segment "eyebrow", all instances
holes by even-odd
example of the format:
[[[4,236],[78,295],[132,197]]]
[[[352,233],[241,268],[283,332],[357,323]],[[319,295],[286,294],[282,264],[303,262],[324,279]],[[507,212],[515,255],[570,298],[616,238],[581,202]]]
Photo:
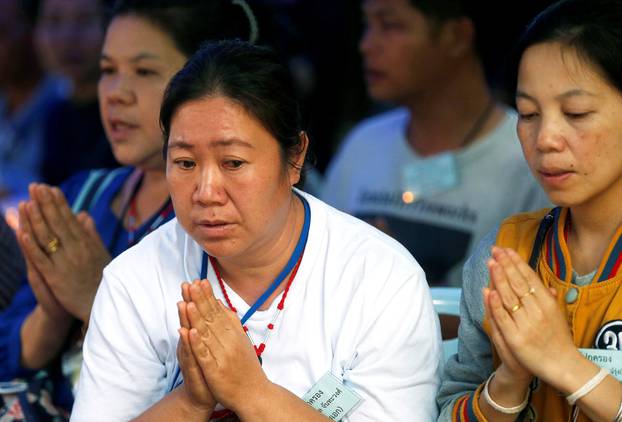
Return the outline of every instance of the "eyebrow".
[[[252,144],[237,138],[232,138],[230,139],[226,139],[210,142],[210,146],[225,147],[229,146],[236,145],[248,148],[255,148]],[[173,139],[169,144],[168,148],[171,149],[176,148],[183,149],[187,149],[191,150],[195,148],[195,145],[181,139]]]
[[[157,55],[152,53],[144,52],[142,52],[130,58],[130,62],[135,63],[136,63],[142,60],[161,60],[160,56]],[[109,56],[104,53],[102,53],[100,57],[100,60],[104,60],[113,61],[113,59]]]
[[[593,97],[597,97],[597,95],[588,91],[580,89],[572,89],[556,96],[555,97],[556,100],[562,100],[570,97],[585,96]],[[515,97],[518,99],[519,98],[529,99],[527,100],[535,101],[535,98],[524,92],[517,89]]]

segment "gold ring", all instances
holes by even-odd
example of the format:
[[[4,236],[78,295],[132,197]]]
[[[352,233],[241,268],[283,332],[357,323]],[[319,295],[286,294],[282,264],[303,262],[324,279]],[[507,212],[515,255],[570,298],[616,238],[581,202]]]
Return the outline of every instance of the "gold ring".
[[[53,254],[54,253],[59,249],[60,243],[59,239],[55,237],[56,238],[54,238],[48,242],[47,247],[49,254]]]
[[[530,289],[524,294],[520,297],[520,300],[524,299],[526,297],[535,293],[535,289],[534,287],[530,287]]]
[[[511,308],[511,312],[514,313],[520,309],[522,304],[518,303],[516,304]]]

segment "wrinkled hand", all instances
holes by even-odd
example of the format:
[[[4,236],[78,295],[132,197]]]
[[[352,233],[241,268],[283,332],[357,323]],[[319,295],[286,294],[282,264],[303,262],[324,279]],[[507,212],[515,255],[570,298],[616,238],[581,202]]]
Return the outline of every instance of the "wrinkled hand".
[[[31,200],[19,204],[20,226],[17,235],[24,255],[28,264],[29,281],[37,298],[47,311],[57,316],[59,304],[65,311],[84,322],[88,320],[97,288],[101,280],[103,268],[110,262],[111,258],[96,229],[92,218],[85,212],[74,215],[61,190],[41,184],[32,184],[29,188]],[[53,301],[48,293],[52,294],[57,303]],[[43,284],[50,290],[45,291]],[[53,248],[56,239],[56,250]]]
[[[521,377],[527,372],[539,377],[548,383],[562,371],[565,363],[573,360],[578,352],[574,343],[567,323],[551,291],[545,287],[537,275],[520,257],[514,250],[493,247],[492,258],[489,264],[492,290],[487,294],[487,309],[498,334],[494,344],[500,343],[503,350],[504,363],[509,371],[516,376]]]
[[[182,296],[185,300],[178,303],[178,311],[181,327],[179,331],[180,337],[177,349],[177,358],[184,378],[184,382],[180,388],[183,388],[186,396],[190,404],[196,409],[209,415],[213,412],[216,402],[207,385],[203,376],[201,369],[193,355],[189,339],[190,323],[187,314],[187,302],[191,301],[188,289],[189,284],[185,283],[182,287]]]
[[[260,365],[256,354],[235,313],[225,308],[223,304],[215,298],[209,282],[204,280],[194,282],[189,286],[190,300],[187,304],[186,309],[191,328],[189,332],[189,339],[193,354],[201,369],[206,382],[217,401],[235,412],[240,406],[253,401],[253,396],[265,391],[265,387],[269,382]]]

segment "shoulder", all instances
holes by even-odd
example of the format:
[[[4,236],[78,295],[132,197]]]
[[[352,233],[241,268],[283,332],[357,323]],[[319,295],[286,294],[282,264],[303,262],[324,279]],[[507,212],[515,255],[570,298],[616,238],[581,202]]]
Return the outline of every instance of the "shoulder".
[[[121,167],[114,169],[92,169],[80,171],[62,183],[60,187],[71,204],[76,199],[77,199],[80,193],[86,189],[97,184],[101,187],[104,183],[109,184],[113,182],[118,182],[124,180],[131,172],[134,169],[130,167]]]
[[[157,272],[158,268],[165,266],[171,263],[175,263],[179,266],[187,236],[179,224],[175,217],[146,236],[139,242],[119,255],[105,268],[108,273],[123,274],[123,273],[138,275]],[[122,277],[124,280],[128,277]]]
[[[425,276],[422,269],[410,253],[399,242],[372,226],[350,215],[340,211],[309,195],[305,195],[310,204],[312,215],[312,229],[314,233],[310,234],[310,241],[315,249],[320,248],[325,267],[328,273],[338,272],[344,275],[346,279],[364,280],[368,278],[382,277],[384,279],[398,280],[413,279],[425,283]],[[375,279],[375,284],[382,284],[381,280]]]
[[[407,110],[403,108],[397,108],[371,117],[358,123],[348,134],[344,140],[343,147],[346,148],[354,143],[383,143],[390,134],[399,134],[407,123],[409,118],[409,114]]]
[[[534,237],[537,230],[543,218],[550,210],[550,208],[544,208],[537,211],[526,212],[516,214],[505,219],[500,226],[496,243],[502,246],[514,247],[516,243],[520,242],[525,236]]]

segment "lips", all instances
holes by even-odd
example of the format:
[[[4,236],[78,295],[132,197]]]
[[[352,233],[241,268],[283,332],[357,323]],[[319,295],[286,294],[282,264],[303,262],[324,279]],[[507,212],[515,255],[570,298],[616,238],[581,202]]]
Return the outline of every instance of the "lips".
[[[229,222],[224,220],[214,219],[206,219],[200,220],[194,222],[195,229],[204,237],[211,238],[215,238],[224,237],[231,233],[234,227],[234,223]]]
[[[369,68],[365,70],[365,77],[368,82],[375,82],[385,78],[385,73],[381,71]]]
[[[569,178],[574,174],[574,171],[567,170],[559,168],[550,167],[546,168],[541,168],[537,170],[543,183],[551,187],[559,187]]]
[[[137,124],[120,119],[112,118],[108,120],[108,125],[110,132],[110,138],[114,141],[122,141],[126,139],[131,133],[139,127]]]

